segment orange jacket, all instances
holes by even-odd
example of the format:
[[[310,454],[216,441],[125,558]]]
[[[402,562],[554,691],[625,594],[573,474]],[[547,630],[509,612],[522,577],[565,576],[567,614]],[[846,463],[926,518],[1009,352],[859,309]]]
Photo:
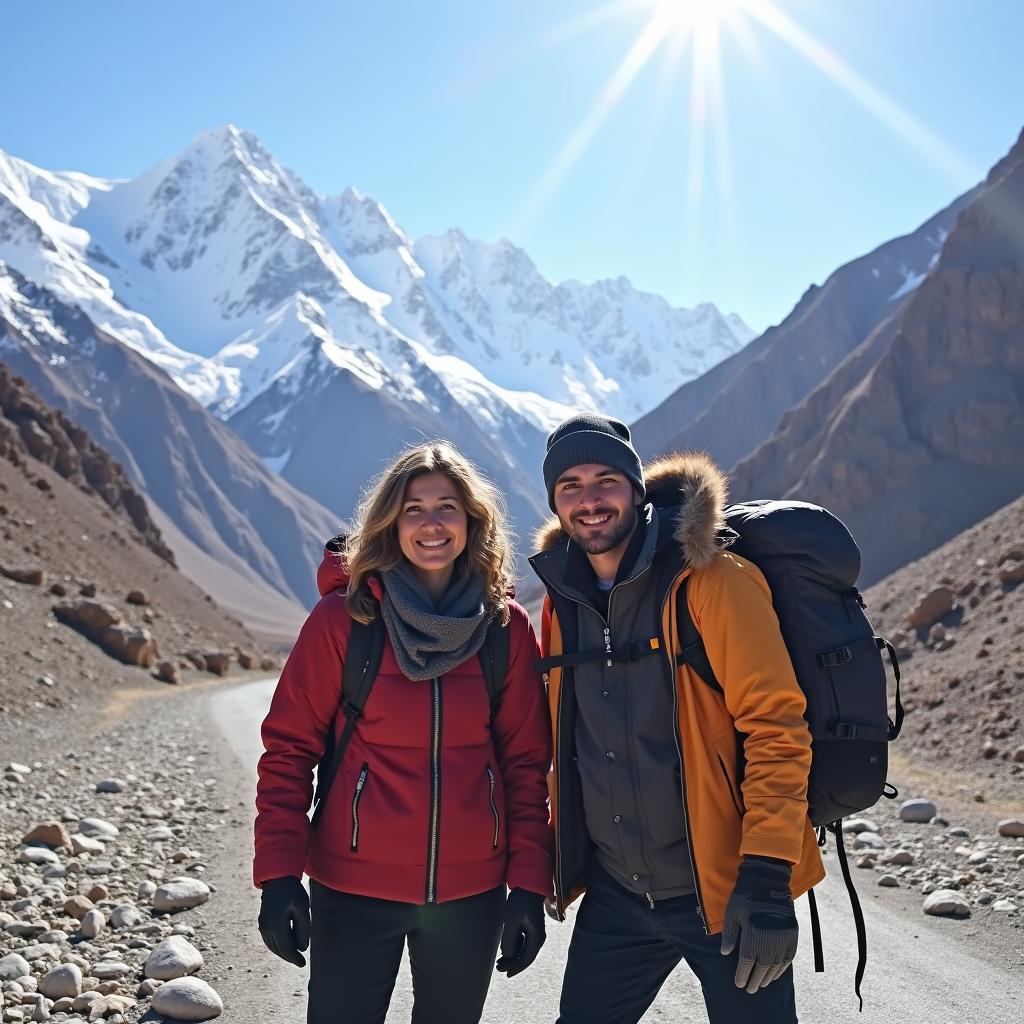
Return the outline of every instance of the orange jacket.
[[[803,716],[806,704],[781,635],[765,578],[753,564],[715,544],[724,509],[725,479],[705,456],[685,455],[657,462],[647,470],[648,497],[658,508],[681,503],[676,534],[684,553],[683,566],[670,585],[662,605],[661,636],[665,638],[663,654],[673,666],[679,650],[675,601],[686,578],[689,608],[723,692],[710,688],[686,664],[675,669],[675,700],[685,808],[699,904],[707,931],[719,932],[742,856],[750,854],[780,858],[793,864],[792,891],[795,899],[825,877],[819,849],[807,815],[807,783],[811,760],[811,736]],[[584,891],[576,853],[566,858],[560,822],[569,815],[558,805],[573,789],[559,785],[560,747],[573,741],[561,722],[562,667],[548,672],[547,686],[552,718],[554,758],[549,783],[552,821],[556,837],[556,900],[560,914]],[[545,603],[542,642],[544,657],[562,654],[561,630],[549,599]],[[737,733],[741,734],[745,765],[742,783],[738,784]],[[554,524],[541,539],[545,547],[557,542],[558,532]],[[579,808],[569,809],[578,821]]]

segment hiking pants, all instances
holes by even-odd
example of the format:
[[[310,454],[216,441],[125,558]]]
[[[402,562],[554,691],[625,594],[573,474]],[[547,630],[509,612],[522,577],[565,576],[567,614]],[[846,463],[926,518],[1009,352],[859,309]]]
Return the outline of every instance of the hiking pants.
[[[414,995],[412,1024],[478,1024],[494,969],[505,900],[504,885],[471,897],[438,904],[417,905],[342,893],[310,880],[311,916],[310,970],[307,1024],[384,1024],[406,942],[408,942]]]
[[[700,981],[710,1024],[797,1024],[792,968],[767,987],[752,995],[734,985],[738,953],[721,956],[721,935],[707,936],[696,912],[696,896],[681,896],[658,901],[652,911],[646,897],[626,890],[595,863],[587,874],[587,889],[575,921],[563,983],[558,1024],[636,1024],[654,1000],[665,979],[683,959]]]

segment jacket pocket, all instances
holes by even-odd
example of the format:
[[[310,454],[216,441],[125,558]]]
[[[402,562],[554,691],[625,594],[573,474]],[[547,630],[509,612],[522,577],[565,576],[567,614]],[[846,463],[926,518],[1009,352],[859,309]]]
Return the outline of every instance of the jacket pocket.
[[[368,763],[363,763],[356,784],[352,801],[352,827],[350,847],[352,852],[357,852],[360,828],[359,815],[359,806],[365,786],[369,771]]]
[[[494,771],[489,763],[486,767],[486,772],[488,784],[488,797],[493,819],[493,833],[492,848],[497,850],[499,843],[500,820],[498,808],[496,800],[496,785]]]
[[[741,820],[744,815],[741,799],[738,794],[737,788],[729,771],[728,765],[726,760],[722,753],[716,749],[715,753],[721,770],[724,781],[738,816]]]

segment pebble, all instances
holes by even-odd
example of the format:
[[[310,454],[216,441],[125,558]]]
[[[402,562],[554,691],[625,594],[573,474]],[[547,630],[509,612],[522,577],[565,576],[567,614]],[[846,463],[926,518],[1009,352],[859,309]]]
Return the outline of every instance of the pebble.
[[[154,910],[160,912],[189,909],[206,902],[210,895],[210,889],[204,882],[193,878],[175,878],[165,883],[156,890],[153,899]]]
[[[15,773],[24,776],[31,774],[32,769],[28,766],[14,762],[10,762],[6,767],[5,771]]]
[[[971,912],[967,899],[961,893],[948,889],[939,889],[934,891],[924,899],[923,909],[924,913],[933,916],[969,917]]]
[[[999,912],[1010,913],[1016,912],[1017,906],[1012,900],[1004,898],[996,900],[992,904],[992,909]]]
[[[914,862],[914,857],[912,853],[904,849],[897,849],[884,852],[879,858],[879,863],[890,865],[912,865]]]
[[[179,935],[172,935],[155,947],[146,960],[144,971],[146,977],[166,981],[194,974],[202,968],[204,961],[201,953],[186,939]]]
[[[79,833],[76,833],[71,836],[71,846],[74,853],[77,856],[83,853],[87,853],[91,854],[104,852],[105,848],[104,844],[97,839],[86,836]]]
[[[120,978],[132,972],[132,968],[123,962],[111,960],[95,964],[89,969],[92,976],[102,981],[107,980],[112,980]]]
[[[901,820],[905,822],[928,823],[937,815],[937,807],[931,800],[918,798],[904,801],[900,808],[899,815]]]
[[[864,818],[851,818],[843,821],[841,830],[845,833],[878,832],[878,826],[874,821]]]
[[[101,819],[95,818],[84,818],[79,823],[77,831],[86,836],[103,839],[104,838],[116,838],[120,833],[118,828],[112,824]]]
[[[49,943],[35,943],[18,949],[17,953],[27,961],[32,962],[37,960],[48,959],[58,960],[60,955],[60,949],[58,945]]]
[[[137,891],[138,898],[143,899],[151,899],[155,893],[157,888],[155,882],[148,880],[144,880],[139,883]]]
[[[18,863],[35,864],[60,864],[60,859],[56,853],[46,847],[38,846],[29,846],[21,850],[16,859]]]
[[[864,849],[883,850],[887,848],[888,844],[884,838],[877,833],[865,831],[857,834],[852,845],[854,849]]]
[[[223,1013],[223,1003],[219,995],[209,984],[195,977],[187,977],[168,981],[157,990],[152,999],[152,1009],[157,1013],[182,1021],[205,1021],[213,1019]]]
[[[123,792],[128,785],[124,780],[116,778],[107,778],[96,783],[95,789],[97,793],[108,793],[115,794]]]
[[[115,929],[130,928],[145,922],[146,916],[134,904],[126,903],[118,906],[110,912],[110,926]]]
[[[879,877],[877,884],[883,887],[899,887],[899,880],[893,874],[885,874]]]
[[[1004,819],[998,823],[998,832],[1000,836],[1015,838],[1024,838],[1024,819]]]

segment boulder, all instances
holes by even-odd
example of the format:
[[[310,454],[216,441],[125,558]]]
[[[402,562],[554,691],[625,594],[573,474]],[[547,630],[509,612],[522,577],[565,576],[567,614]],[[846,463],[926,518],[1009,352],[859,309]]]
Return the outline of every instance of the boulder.
[[[210,888],[199,879],[183,877],[169,880],[159,887],[154,894],[153,899],[154,911],[164,912],[190,909],[208,901],[210,894]]]
[[[938,586],[919,596],[916,604],[907,616],[907,624],[912,628],[929,628],[936,622],[952,611],[955,603],[955,596],[952,590],[947,586]]]
[[[149,630],[143,627],[136,627],[120,624],[109,626],[101,632],[98,642],[105,652],[125,664],[148,668],[152,666],[158,655],[157,644]]]
[[[43,581],[43,572],[41,568],[35,567],[30,568],[16,567],[11,567],[0,565],[0,574],[16,582],[28,585],[41,585]]]
[[[220,651],[203,652],[205,670],[213,674],[220,676],[225,676],[229,673],[231,664],[231,656],[228,652]]]
[[[17,953],[10,953],[0,958],[0,982],[13,981],[31,975],[31,966],[25,958]]]
[[[965,897],[955,890],[939,889],[929,894],[924,901],[923,908],[924,913],[933,916],[969,917],[971,912],[969,903]]]
[[[70,963],[66,963],[49,971],[40,981],[38,991],[47,998],[54,1000],[65,998],[74,998],[81,994],[83,979],[82,973],[77,965]]]
[[[213,1019],[223,1013],[223,1003],[219,995],[209,984],[195,977],[186,977],[168,981],[155,992],[152,1001],[152,1008],[155,1012],[179,1021],[205,1021]]]
[[[57,620],[83,633],[90,639],[96,638],[103,630],[122,621],[121,613],[113,606],[102,602],[89,599],[77,599],[72,601],[58,604],[53,607],[53,612]]]
[[[201,953],[185,937],[178,935],[171,935],[155,947],[146,960],[144,971],[146,977],[166,981],[194,974],[202,968],[204,961]]]
[[[918,798],[904,801],[900,807],[899,816],[902,821],[918,823],[929,823],[937,814],[937,807],[931,800]]]
[[[22,838],[22,843],[26,845],[43,845],[55,848],[73,849],[71,837],[66,827],[59,822],[51,820],[38,824]]]

